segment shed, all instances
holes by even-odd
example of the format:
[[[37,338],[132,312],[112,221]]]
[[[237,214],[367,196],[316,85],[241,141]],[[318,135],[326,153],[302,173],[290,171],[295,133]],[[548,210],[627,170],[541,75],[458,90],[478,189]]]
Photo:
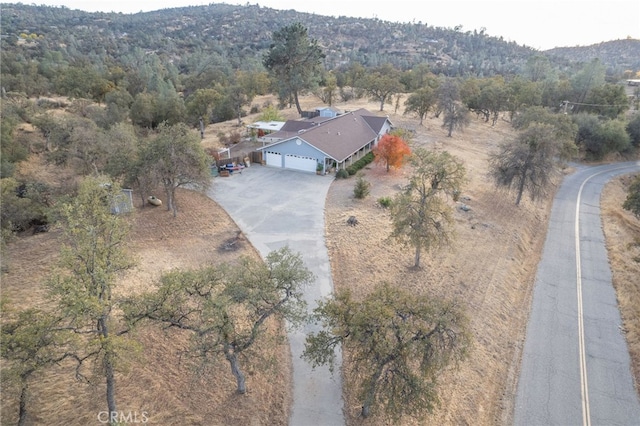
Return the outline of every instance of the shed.
[[[116,195],[114,198],[113,204],[111,206],[111,214],[118,214],[129,213],[133,211],[133,206],[132,189],[122,189],[120,194]]]

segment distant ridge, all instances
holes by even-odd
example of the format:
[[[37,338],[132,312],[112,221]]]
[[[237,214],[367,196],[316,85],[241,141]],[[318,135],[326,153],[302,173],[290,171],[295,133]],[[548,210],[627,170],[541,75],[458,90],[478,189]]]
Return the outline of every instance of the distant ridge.
[[[262,7],[258,4],[241,6],[218,3],[201,6],[170,8],[132,14],[95,12],[87,12],[61,7],[1,3],[2,50],[8,53],[18,47],[16,43],[21,34],[37,35],[38,39],[29,39],[26,45],[34,48],[46,43],[47,49],[62,50],[73,55],[118,59],[124,56],[135,56],[138,49],[155,53],[175,63],[196,52],[214,53],[242,64],[255,63],[258,67],[263,53],[268,49],[273,31],[297,21],[308,28],[310,36],[318,40],[326,54],[325,65],[331,70],[356,61],[368,68],[391,62],[398,69],[409,69],[420,63],[427,63],[434,72],[451,76],[469,76],[513,75],[523,69],[531,56],[545,54],[562,67],[598,58],[607,66],[609,74],[620,75],[626,70],[640,70],[640,40],[617,40],[584,47],[565,47],[542,51],[476,30],[470,31],[435,26],[431,23],[403,23],[387,21],[384,16],[373,18],[338,17]],[[25,54],[18,49],[15,54]]]
[[[544,51],[545,54],[557,58],[562,58],[574,62],[588,62],[597,58],[606,65],[611,68],[622,70],[629,70],[640,71],[640,39],[629,38],[603,42],[587,46],[559,47]]]

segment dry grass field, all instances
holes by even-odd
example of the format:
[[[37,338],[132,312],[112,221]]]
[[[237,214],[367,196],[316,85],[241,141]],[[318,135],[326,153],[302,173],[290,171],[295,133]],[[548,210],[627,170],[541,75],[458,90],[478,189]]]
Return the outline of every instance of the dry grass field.
[[[605,187],[601,201],[603,224],[614,284],[623,321],[624,329],[631,357],[636,389],[640,386],[640,220],[627,211],[620,208],[626,198],[628,188],[634,176],[623,176],[608,183]]]
[[[401,116],[392,115],[391,119],[397,126],[409,126],[417,130],[412,145],[437,150],[446,150],[463,160],[467,170],[468,182],[462,193],[461,202],[455,204],[456,234],[455,242],[450,249],[424,255],[422,269],[413,270],[413,250],[389,240],[390,216],[376,201],[383,196],[394,196],[407,181],[408,170],[402,169],[387,174],[382,167],[372,165],[364,171],[365,179],[371,183],[371,195],[362,201],[353,197],[354,179],[335,181],[330,189],[326,209],[326,232],[335,288],[351,288],[355,295],[365,295],[375,283],[388,282],[411,292],[456,300],[468,313],[475,343],[470,359],[441,377],[441,406],[426,419],[427,424],[507,424],[528,313],[535,271],[545,235],[550,199],[534,203],[524,200],[518,208],[513,196],[496,190],[487,177],[487,155],[499,143],[512,135],[509,123],[500,120],[494,127],[475,118],[467,129],[448,138],[438,119],[426,119],[423,128]],[[362,420],[358,418],[360,407],[348,385],[349,365],[345,365],[346,407],[349,424],[385,424],[375,419]],[[353,214],[360,221],[357,227],[346,226],[346,219]],[[464,204],[471,209],[466,211],[460,208]]]
[[[415,130],[414,145],[436,150],[446,150],[464,161],[468,178],[460,203],[454,203],[457,236],[451,249],[424,254],[421,270],[412,269],[413,251],[389,240],[390,214],[376,202],[381,196],[393,196],[406,181],[408,169],[387,172],[373,164],[364,170],[364,178],[371,183],[371,194],[363,200],[353,198],[354,179],[333,181],[325,207],[325,229],[335,288],[351,288],[354,295],[365,295],[375,283],[388,282],[416,293],[457,300],[468,312],[474,340],[471,356],[456,369],[448,370],[441,379],[441,405],[426,420],[426,424],[484,425],[509,424],[536,267],[543,246],[553,193],[545,200],[533,203],[526,199],[517,208],[514,196],[495,189],[487,177],[487,155],[497,144],[513,135],[509,124],[501,120],[494,126],[474,118],[466,130],[447,137],[439,119],[427,118],[423,126],[386,105],[392,123]],[[186,344],[184,336],[144,329],[135,336],[144,344],[141,353],[132,355],[128,371],[117,376],[119,409],[148,413],[150,425],[286,425],[291,396],[289,349],[284,344],[263,355],[277,361],[248,371],[248,395],[235,395],[233,378],[223,361],[198,379],[193,373],[193,365],[177,356],[177,351]],[[235,223],[218,205],[203,195],[187,191],[178,192],[179,214],[175,219],[163,208],[137,208],[129,219],[132,225],[130,250],[137,260],[137,267],[122,278],[119,289],[124,293],[140,292],[149,287],[162,271],[234,260],[239,255],[259,256],[246,240],[237,252],[222,252],[219,245],[239,232]],[[77,383],[69,370],[62,367],[40,375],[33,388],[31,424],[62,425],[97,424],[96,415],[106,407],[102,380],[92,386]],[[20,307],[48,304],[42,285],[54,266],[60,243],[60,230],[20,238],[9,245],[8,270],[2,277],[2,294]],[[607,193],[613,192],[617,198],[603,202],[612,209],[606,216],[623,220],[606,233],[611,247],[620,247],[626,256],[640,256],[629,248],[638,240],[638,223],[619,209],[622,184],[618,182]],[[381,419],[358,419],[360,407],[349,384],[351,365],[343,365],[345,408],[348,424],[383,425]],[[13,424],[17,412],[16,395],[9,389],[2,389],[2,424]],[[238,130],[236,121],[208,126],[203,146],[219,148],[216,133]],[[634,282],[639,270],[629,269],[621,279],[616,271],[629,263],[624,259],[617,261],[612,258],[615,282]],[[336,107],[346,109],[365,107],[376,113],[377,104],[360,101]],[[37,173],[55,178],[56,173],[39,164],[26,169],[25,173]],[[638,319],[638,292],[627,303],[637,312],[623,313],[626,319]],[[250,151],[256,146],[246,141],[232,148],[232,155]],[[638,341],[640,326],[626,325],[629,338]],[[320,105],[318,98],[304,98],[304,109]],[[355,215],[359,222],[355,228],[346,224],[347,217]],[[296,118],[295,107],[283,111],[286,118]],[[244,118],[247,123],[255,120],[256,116]],[[260,106],[267,98],[254,101]],[[636,348],[636,368],[640,353]],[[408,419],[403,424],[419,424]]]
[[[144,411],[148,425],[283,425],[287,423],[291,396],[289,345],[283,344],[260,353],[264,360],[251,367],[245,365],[248,391],[243,397],[235,393],[235,381],[225,360],[209,368],[200,377],[194,373],[199,366],[178,353],[188,345],[188,338],[176,332],[144,328],[135,333],[135,337],[142,345],[142,350],[129,356],[126,371],[117,376],[117,399],[119,411],[137,413],[139,421]],[[204,195],[190,191],[179,191],[177,195],[180,211],[176,219],[163,207],[138,208],[128,219],[131,223],[129,251],[137,260],[137,266],[119,281],[118,289],[121,294],[132,294],[150,288],[162,272],[175,268],[191,268],[223,262],[232,262],[239,256],[260,256],[246,240],[241,240],[236,251],[219,250],[228,239],[235,238],[239,229],[227,214],[215,203]],[[29,409],[31,413],[29,425],[97,425],[99,412],[106,410],[104,379],[97,377],[90,386],[75,380],[72,365],[67,364],[41,374],[34,381]],[[43,284],[54,267],[60,246],[60,230],[47,233],[21,237],[10,244],[8,258],[4,259],[9,271],[2,276],[2,295],[20,308],[47,304]],[[1,425],[15,424],[17,417],[17,394],[14,389],[2,388]],[[273,333],[280,330],[279,324],[270,324]]]

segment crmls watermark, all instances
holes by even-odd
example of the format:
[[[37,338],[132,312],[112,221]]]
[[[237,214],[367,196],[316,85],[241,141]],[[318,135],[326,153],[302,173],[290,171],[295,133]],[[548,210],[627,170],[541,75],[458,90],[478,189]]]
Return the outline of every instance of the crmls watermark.
[[[99,422],[102,424],[146,424],[149,420],[149,416],[148,412],[144,411],[139,412],[137,411],[130,411],[126,412],[122,411],[116,411],[112,412],[106,411],[99,412],[97,417]]]

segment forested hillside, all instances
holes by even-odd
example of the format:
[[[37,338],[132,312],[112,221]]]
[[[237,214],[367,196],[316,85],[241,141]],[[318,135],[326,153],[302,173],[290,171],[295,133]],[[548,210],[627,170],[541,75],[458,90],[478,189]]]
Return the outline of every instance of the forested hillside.
[[[2,4],[1,28],[2,34],[2,86],[5,91],[24,92],[28,95],[40,95],[58,91],[51,83],[63,71],[68,75],[68,67],[91,69],[91,73],[113,73],[111,80],[125,77],[117,74],[137,69],[138,74],[150,73],[149,68],[163,68],[165,74],[176,86],[178,75],[199,78],[206,73],[216,73],[219,77],[240,69],[250,71],[262,70],[262,56],[269,46],[273,31],[297,21],[308,28],[309,36],[318,41],[325,54],[324,66],[327,71],[344,68],[355,62],[368,69],[388,63],[401,70],[411,69],[417,64],[428,64],[431,71],[439,75],[483,77],[521,73],[531,57],[543,54],[548,55],[554,67],[570,75],[581,65],[597,58],[604,63],[610,81],[624,77],[625,73],[640,69],[640,40],[620,40],[587,47],[559,48],[544,53],[481,32],[439,27],[434,23],[395,23],[384,20],[326,16],[267,8],[256,5],[237,6],[222,4],[169,9],[137,14],[107,13],[91,13],[59,7],[18,4]],[[135,79],[128,78],[130,87],[136,84]]]
[[[529,48],[478,32],[443,28],[423,23],[393,23],[382,20],[324,16],[297,12],[293,10],[282,11],[253,5],[237,6],[222,4],[161,10],[153,12],[128,15],[112,13],[88,13],[71,9],[17,4],[3,4],[2,17],[3,50],[12,49],[21,33],[37,38],[29,40],[33,49],[58,51],[73,58],[84,56],[92,59],[124,61],[138,50],[160,53],[178,65],[186,67],[192,55],[215,54],[231,61],[231,65],[251,66],[259,63],[261,52],[269,46],[271,33],[284,25],[299,22],[309,29],[310,36],[317,38],[327,53],[326,66],[331,69],[351,61],[357,61],[368,67],[390,62],[399,68],[408,68],[423,61],[450,75],[503,73],[515,71],[534,51]]]
[[[607,66],[609,74],[615,74],[622,70],[636,70],[640,69],[640,40],[627,38],[629,39],[609,41],[587,46],[561,47],[552,49],[544,52],[547,55],[555,62],[559,63],[564,61],[569,62],[589,62],[594,58],[598,58]]]

